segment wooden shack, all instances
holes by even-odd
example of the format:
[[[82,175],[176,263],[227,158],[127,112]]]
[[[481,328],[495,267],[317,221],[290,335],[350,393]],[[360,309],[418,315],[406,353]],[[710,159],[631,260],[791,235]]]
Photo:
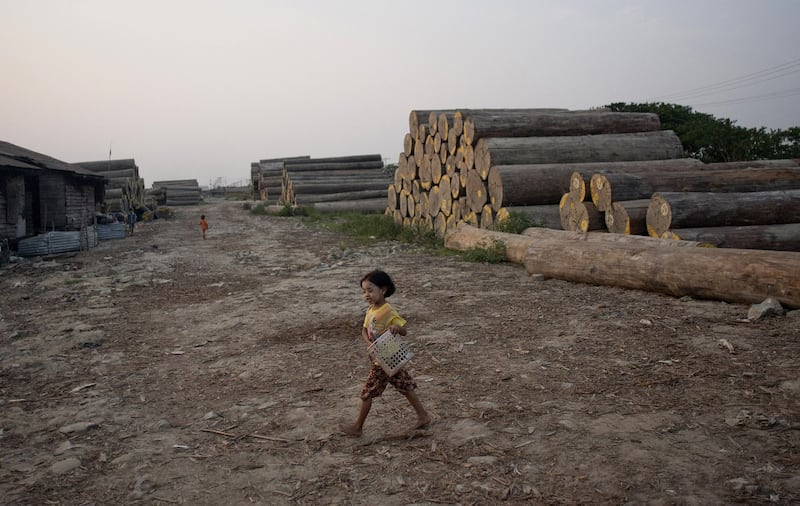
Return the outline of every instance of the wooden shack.
[[[19,239],[54,230],[64,231],[78,230],[93,223],[97,206],[103,199],[105,177],[91,172],[83,168],[7,142],[0,141],[0,242],[7,240],[13,247]]]

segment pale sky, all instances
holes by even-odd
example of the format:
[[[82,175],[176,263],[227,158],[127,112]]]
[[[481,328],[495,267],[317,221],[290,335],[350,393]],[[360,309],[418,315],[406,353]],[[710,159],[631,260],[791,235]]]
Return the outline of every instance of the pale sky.
[[[107,159],[110,147],[114,158],[135,158],[147,187],[155,180],[196,178],[200,184],[247,182],[251,161],[282,156],[310,155],[316,157],[379,153],[394,164],[401,150],[411,109],[552,107],[583,109],[615,102],[665,101],[691,106],[698,111],[729,118],[746,127],[786,128],[800,125],[800,0],[601,0],[391,1],[163,0],[0,0],[0,139],[70,162]]]

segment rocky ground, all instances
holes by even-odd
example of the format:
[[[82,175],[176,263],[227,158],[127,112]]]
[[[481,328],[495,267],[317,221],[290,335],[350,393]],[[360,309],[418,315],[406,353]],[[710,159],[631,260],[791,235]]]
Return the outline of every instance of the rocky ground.
[[[453,256],[432,255],[402,244],[379,242],[366,245],[291,218],[257,216],[243,210],[242,203],[217,201],[197,207],[179,208],[176,218],[140,224],[134,236],[73,255],[16,262],[0,269],[0,499],[3,504],[425,504],[564,503],[661,504],[798,503],[800,495],[800,311],[748,322],[748,306],[532,278],[519,265],[470,263]],[[411,430],[415,415],[403,397],[390,389],[375,404],[360,439],[339,434],[339,423],[354,419],[368,361],[358,333],[364,310],[358,279],[372,268],[384,268],[394,277],[399,291],[390,300],[406,319],[416,354],[409,369],[419,382],[418,394],[435,419],[427,429]],[[198,224],[200,213],[206,213],[211,227],[204,242]]]

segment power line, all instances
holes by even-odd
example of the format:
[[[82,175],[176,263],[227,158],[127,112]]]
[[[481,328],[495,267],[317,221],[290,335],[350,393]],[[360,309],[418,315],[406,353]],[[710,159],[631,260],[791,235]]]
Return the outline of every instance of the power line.
[[[650,101],[657,101],[667,99],[682,99],[710,94],[722,91],[729,91],[741,87],[748,86],[762,82],[787,76],[800,71],[800,59],[796,59],[779,65],[741,76],[716,83],[703,86],[679,92],[663,95],[655,98]]]
[[[800,87],[791,89],[774,92],[746,97],[742,97],[725,100],[702,103],[695,103],[687,104],[693,107],[721,105],[729,105],[749,103],[782,98],[798,95],[800,94]]]

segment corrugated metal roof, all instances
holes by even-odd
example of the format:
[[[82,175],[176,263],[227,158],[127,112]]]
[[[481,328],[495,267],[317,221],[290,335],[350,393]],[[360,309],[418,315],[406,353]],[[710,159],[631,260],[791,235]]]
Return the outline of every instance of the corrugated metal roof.
[[[70,172],[80,176],[99,180],[101,181],[105,179],[102,175],[94,173],[78,165],[65,162],[54,158],[4,141],[0,141],[0,168],[6,167],[27,170],[50,170],[55,171]]]

